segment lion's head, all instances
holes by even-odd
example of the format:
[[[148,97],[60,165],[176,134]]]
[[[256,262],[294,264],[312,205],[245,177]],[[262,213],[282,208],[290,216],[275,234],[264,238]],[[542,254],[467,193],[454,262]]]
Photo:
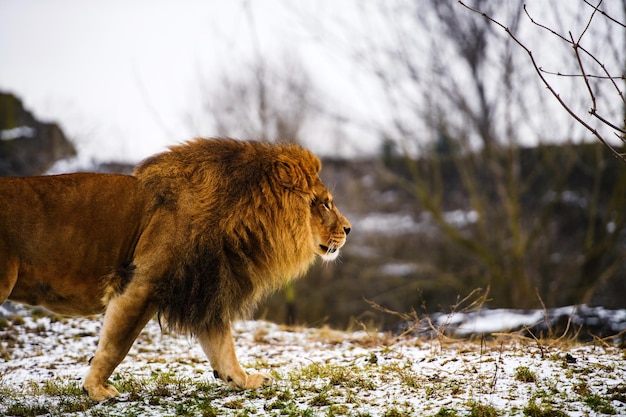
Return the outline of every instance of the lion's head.
[[[318,254],[325,260],[336,259],[350,229],[350,223],[336,208],[332,196],[318,176],[321,166],[320,160],[309,151],[292,144],[275,144],[227,139],[199,139],[173,148],[145,161],[137,167],[134,174],[154,198],[153,207],[156,216],[171,216],[174,229],[170,234],[186,237],[170,248],[172,258],[166,276],[155,285],[155,293],[162,313],[170,324],[180,330],[192,332],[200,326],[216,327],[246,313],[266,294],[305,272]]]
[[[335,204],[332,196],[321,183],[315,193],[315,197],[311,204],[311,223],[313,234],[315,241],[316,253],[321,256],[323,260],[330,261],[335,260],[339,254],[339,249],[345,244],[346,238],[352,228],[347,219],[340,213]]]

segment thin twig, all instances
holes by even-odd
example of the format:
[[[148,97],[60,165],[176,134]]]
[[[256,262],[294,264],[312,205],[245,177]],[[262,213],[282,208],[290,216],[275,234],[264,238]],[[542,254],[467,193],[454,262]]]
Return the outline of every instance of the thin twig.
[[[623,23],[617,20],[599,8],[601,2],[596,6],[592,5],[588,0],[583,0],[584,3],[593,8],[602,15],[613,22],[625,28],[626,28],[626,24]]]
[[[551,324],[548,317],[548,310],[541,296],[537,287],[535,287],[535,290],[537,298],[541,306],[543,312],[544,322],[546,325],[549,334],[552,334]]]
[[[601,337],[591,334],[592,338],[593,338],[594,342],[602,344],[604,347],[608,347],[615,346],[615,341],[623,341],[623,336],[626,335],[626,329],[625,329],[614,335],[601,338]],[[610,341],[611,343],[608,342]]]
[[[542,67],[538,68],[545,74],[557,76],[562,77],[569,77],[573,78],[582,77],[582,74],[573,74],[558,72],[551,71],[547,70]],[[594,74],[587,74],[587,77],[593,79],[608,80],[612,80],[617,79],[626,80],[626,75],[614,76],[606,76]]]
[[[465,4],[462,0],[458,0],[458,3],[467,9],[482,16],[489,21],[504,30],[507,35],[526,52],[532,65],[543,84],[566,111],[573,118],[581,125],[590,132],[606,147],[610,150],[613,155],[622,161],[626,163],[626,155],[617,151],[598,131],[586,122],[568,106],[544,76],[537,63],[531,50],[512,33],[509,28],[485,13],[479,10]],[[532,22],[544,28],[569,44],[569,40],[548,27],[535,23],[531,16],[527,13]]]
[[[534,20],[524,4],[524,11],[531,22],[538,27],[547,31],[569,44],[575,49],[577,59],[581,66],[578,51],[582,51],[600,67],[606,75],[603,78],[610,80],[620,97],[622,102],[626,105],[626,98],[617,84],[616,79],[626,79],[626,75],[622,74],[619,76],[615,76],[609,73],[605,65],[597,59],[597,57],[581,45],[580,42],[582,35],[579,38],[578,42],[574,42],[571,32],[569,40],[552,29]],[[587,27],[589,26],[593,17],[593,13],[587,23]],[[588,75],[580,74],[577,76],[590,78]],[[598,75],[593,78],[600,78]],[[547,72],[540,67],[543,72]],[[584,81],[588,84],[587,80]]]
[[[532,23],[537,26],[551,33],[565,42],[569,44],[570,42],[566,37],[560,34],[553,29],[536,21],[530,14],[525,4],[523,7],[525,13],[531,22]]]
[[[600,1],[597,6],[597,7],[594,8],[594,10],[589,18],[585,27],[578,39],[577,44],[581,43],[582,38],[586,33],[590,26],[593,19],[593,18],[598,10],[598,8],[602,3],[603,0],[600,0]],[[571,33],[570,31],[570,35],[571,37]],[[573,37],[572,40],[573,42]]]
[[[623,134],[626,134],[626,130],[615,125],[614,124],[598,114],[594,109],[590,109],[590,114],[599,119],[600,121],[609,126],[613,129]]]
[[[594,94],[586,74],[579,52],[580,46],[579,48],[579,43],[581,36],[578,42],[575,42],[572,34],[570,30],[569,34],[572,46],[573,46],[575,56],[584,81],[591,99],[592,103],[592,107],[590,113],[594,113],[597,111],[597,107],[596,98]],[[590,23],[591,19],[587,22]]]

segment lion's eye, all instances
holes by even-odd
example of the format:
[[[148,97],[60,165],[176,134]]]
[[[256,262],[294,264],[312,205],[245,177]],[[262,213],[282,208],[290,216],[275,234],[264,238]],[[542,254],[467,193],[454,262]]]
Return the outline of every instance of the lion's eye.
[[[332,206],[332,203],[329,201],[327,201],[323,203],[323,207],[327,210],[331,210]]]

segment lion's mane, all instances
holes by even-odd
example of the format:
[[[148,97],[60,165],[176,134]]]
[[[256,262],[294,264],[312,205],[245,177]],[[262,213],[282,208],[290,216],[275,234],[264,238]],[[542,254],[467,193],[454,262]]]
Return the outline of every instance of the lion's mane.
[[[259,142],[245,142],[223,139],[199,139],[182,145],[171,147],[169,151],[149,158],[136,167],[134,174],[153,198],[152,207],[155,217],[164,212],[174,215],[178,235],[186,236],[182,243],[170,247],[171,259],[164,275],[153,283],[153,296],[168,325],[176,330],[193,334],[199,328],[224,328],[231,320],[247,315],[261,298],[287,281],[304,273],[315,257],[311,223],[311,204],[315,197],[314,190],[319,184],[320,160],[310,152],[296,145],[271,145]]]

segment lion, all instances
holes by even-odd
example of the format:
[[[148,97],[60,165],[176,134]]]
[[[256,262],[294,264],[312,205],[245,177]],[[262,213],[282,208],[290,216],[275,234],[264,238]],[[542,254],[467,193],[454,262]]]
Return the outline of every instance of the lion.
[[[6,299],[47,308],[64,315],[89,315],[105,313],[97,347],[82,386],[92,400],[101,401],[121,395],[107,380],[124,357],[147,322],[157,314],[170,329],[196,337],[206,355],[215,375],[234,389],[253,389],[270,385],[273,377],[265,373],[246,374],[238,362],[231,333],[231,321],[246,317],[265,296],[303,274],[318,256],[327,261],[335,260],[352,226],[336,207],[332,196],[317,175],[322,166],[318,158],[300,146],[228,139],[197,139],[171,148],[141,162],[130,175],[83,173],[24,178],[0,178],[0,304]]]

